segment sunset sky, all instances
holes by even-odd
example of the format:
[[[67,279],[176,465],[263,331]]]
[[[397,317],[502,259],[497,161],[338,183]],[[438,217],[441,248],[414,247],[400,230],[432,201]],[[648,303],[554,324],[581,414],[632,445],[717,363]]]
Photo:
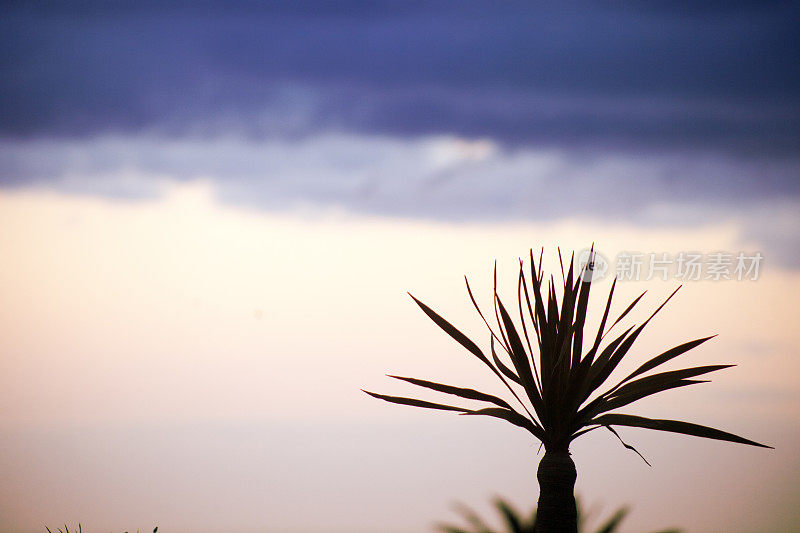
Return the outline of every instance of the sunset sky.
[[[668,280],[619,281],[613,314],[647,288],[641,309],[626,321],[638,324],[683,281],[682,289],[640,338],[620,374],[669,347],[695,338],[720,334],[670,367],[736,362],[703,386],[657,395],[627,412],[708,424],[772,445],[773,451],[637,429],[619,430],[654,465],[650,468],[607,431],[594,431],[573,444],[579,499],[598,521],[625,504],[632,508],[624,533],[678,526],[689,532],[780,532],[800,529],[800,370],[796,302],[800,289],[800,9],[791,3],[564,4],[537,8],[526,2],[291,2],[107,3],[85,1],[46,7],[15,1],[0,10],[0,531],[26,533],[81,522],[85,531],[244,532],[308,533],[429,532],[440,521],[458,522],[457,501],[490,515],[489,499],[501,494],[526,511],[537,501],[537,441],[509,424],[395,406],[366,397],[360,388],[395,394],[417,393],[385,374],[409,375],[503,394],[489,372],[419,312],[406,290],[425,301],[482,344],[489,340],[464,288],[465,273],[482,305],[491,305],[491,271],[497,259],[500,295],[515,298],[518,258],[544,247],[545,269],[559,276],[557,250],[581,252],[593,243],[612,267],[597,283],[587,322],[595,329],[620,254],[730,253],[763,256],[757,279],[682,281],[671,268]]]

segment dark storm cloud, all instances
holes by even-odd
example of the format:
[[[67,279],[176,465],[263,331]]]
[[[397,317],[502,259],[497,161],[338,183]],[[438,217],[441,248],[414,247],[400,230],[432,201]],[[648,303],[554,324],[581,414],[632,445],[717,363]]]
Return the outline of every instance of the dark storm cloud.
[[[547,6],[532,2],[374,2],[344,0],[320,2],[76,2],[47,5],[5,2],[0,9],[0,188],[47,187],[62,191],[135,199],[159,195],[165,181],[207,179],[221,202],[270,210],[309,205],[394,216],[458,220],[521,219],[555,220],[568,216],[666,226],[732,222],[742,235],[785,264],[800,267],[797,231],[800,187],[800,4],[787,2],[564,2]]]
[[[711,148],[792,151],[800,139],[799,9],[791,3],[629,3],[613,5],[573,2],[547,8],[527,2],[343,2],[284,2],[116,3],[87,2],[45,7],[7,3],[0,24],[0,103],[0,132],[6,136],[73,135],[150,130],[213,134],[229,127],[252,134],[303,134],[323,129],[410,135],[448,133],[519,143],[600,142],[703,145]]]

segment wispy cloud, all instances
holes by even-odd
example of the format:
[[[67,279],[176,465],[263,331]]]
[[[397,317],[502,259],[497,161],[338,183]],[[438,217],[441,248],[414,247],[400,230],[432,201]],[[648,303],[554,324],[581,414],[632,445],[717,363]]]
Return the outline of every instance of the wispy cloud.
[[[207,178],[222,201],[272,210],[300,204],[398,216],[458,219],[554,219],[573,216],[643,224],[700,224],[719,219],[736,220],[744,237],[794,255],[797,241],[791,230],[800,196],[800,159],[795,153],[800,134],[800,75],[795,67],[797,6],[790,2],[652,6],[634,3],[623,7],[580,2],[554,8],[527,3],[449,2],[374,3],[352,0],[343,2],[283,3],[221,2],[140,4],[85,2],[67,8],[6,3],[0,21],[3,73],[0,89],[0,187],[41,186],[129,199],[158,195],[162,182]]]
[[[449,136],[401,137],[329,134],[292,139],[253,139],[237,136],[180,139],[154,136],[101,137],[85,140],[33,140],[7,141],[0,144],[0,178],[6,186],[54,188],[58,190],[133,199],[160,195],[164,185],[176,181],[207,180],[220,202],[259,209],[282,210],[306,206],[316,209],[344,209],[350,212],[442,220],[513,220],[544,221],[568,218],[670,227],[730,222],[739,226],[743,243],[768,250],[784,264],[800,265],[797,243],[799,170],[798,160],[727,155],[698,151],[638,151],[527,147],[509,148],[487,139],[473,140]]]

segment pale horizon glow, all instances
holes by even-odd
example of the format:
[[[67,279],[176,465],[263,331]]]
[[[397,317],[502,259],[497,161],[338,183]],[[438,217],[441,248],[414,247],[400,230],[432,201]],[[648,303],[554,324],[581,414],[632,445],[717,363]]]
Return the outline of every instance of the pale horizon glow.
[[[367,398],[359,389],[412,394],[410,386],[391,382],[384,374],[409,375],[497,391],[491,377],[420,313],[404,292],[411,291],[479,340],[484,332],[467,299],[462,276],[467,273],[479,299],[486,303],[493,259],[498,259],[502,295],[514,295],[516,260],[531,247],[545,246],[546,264],[554,274],[556,248],[582,250],[594,241],[599,251],[751,251],[738,226],[728,221],[691,227],[637,227],[629,223],[602,224],[577,217],[550,222],[437,222],[356,214],[344,210],[264,212],[218,203],[209,181],[161,182],[161,196],[136,200],[115,200],[36,188],[0,192],[0,293],[4,302],[0,309],[0,430],[6,450],[0,457],[0,530],[25,532],[77,520],[94,530],[159,527],[159,531],[430,531],[434,522],[455,519],[449,505],[458,500],[485,511],[489,496],[502,493],[527,510],[535,497],[536,447],[525,434],[492,421],[477,421],[390,405]],[[776,446],[774,451],[633,430],[622,433],[655,463],[651,470],[608,435],[589,435],[572,449],[579,468],[578,491],[588,506],[604,505],[604,516],[620,505],[634,505],[623,532],[679,526],[692,531],[751,531],[769,519],[768,532],[798,520],[797,418],[800,414],[799,331],[793,327],[800,274],[770,262],[768,255],[759,281],[688,282],[641,339],[636,357],[697,337],[719,332],[719,338],[689,355],[692,363],[738,363],[695,390],[666,393],[643,404],[635,412],[707,423]],[[616,299],[619,307],[647,287],[643,313],[653,309],[678,282],[621,282]],[[589,319],[593,325],[609,280],[598,282]]]

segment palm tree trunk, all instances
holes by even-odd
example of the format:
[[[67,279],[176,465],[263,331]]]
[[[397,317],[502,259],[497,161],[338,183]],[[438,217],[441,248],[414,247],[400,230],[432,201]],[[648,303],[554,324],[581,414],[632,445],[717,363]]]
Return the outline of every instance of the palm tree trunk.
[[[574,486],[577,475],[575,466],[568,451],[546,452],[539,465],[537,474],[540,490],[537,512],[536,533],[577,533],[577,512],[574,494]]]

